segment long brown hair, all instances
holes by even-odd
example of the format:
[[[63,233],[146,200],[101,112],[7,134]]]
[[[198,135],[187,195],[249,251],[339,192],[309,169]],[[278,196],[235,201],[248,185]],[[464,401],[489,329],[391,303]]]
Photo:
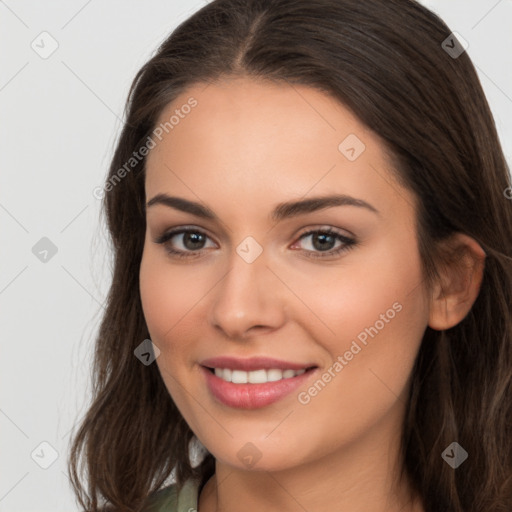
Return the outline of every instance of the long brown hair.
[[[417,197],[417,225],[420,252],[427,286],[433,284],[442,257],[439,242],[456,231],[472,236],[487,254],[481,290],[471,310],[461,323],[444,332],[427,328],[414,367],[402,438],[403,469],[429,512],[511,512],[512,503],[512,201],[506,198],[511,179],[490,110],[471,60],[450,36],[451,30],[435,14],[411,0],[214,0],[180,24],[136,75],[126,105],[126,120],[116,148],[105,187],[104,208],[114,256],[113,278],[96,344],[93,372],[93,402],[73,437],[69,464],[71,480],[80,504],[88,511],[119,510],[141,511],[147,497],[173,475],[180,486],[188,478],[206,479],[214,470],[213,456],[208,452],[200,465],[193,467],[189,457],[189,445],[194,436],[170,397],[155,363],[145,367],[134,355],[134,349],[149,336],[141,306],[138,278],[145,233],[144,157],[139,157],[164,107],[193,84],[210,83],[229,75],[313,86],[339,100],[383,140],[394,159],[397,177]],[[455,470],[443,461],[440,454],[455,440],[469,453],[469,460]],[[449,51],[449,47],[462,50],[461,55]]]

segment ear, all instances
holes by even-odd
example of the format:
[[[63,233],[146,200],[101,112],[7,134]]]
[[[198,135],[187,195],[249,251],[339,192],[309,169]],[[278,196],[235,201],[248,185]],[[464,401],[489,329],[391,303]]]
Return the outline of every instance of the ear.
[[[449,329],[462,321],[469,312],[478,295],[482,281],[486,254],[482,248],[473,238],[461,233],[454,233],[447,242],[441,242],[447,245],[446,249],[449,253],[446,262],[442,262],[438,268],[440,279],[434,286],[432,291],[428,324],[432,329],[439,330]]]

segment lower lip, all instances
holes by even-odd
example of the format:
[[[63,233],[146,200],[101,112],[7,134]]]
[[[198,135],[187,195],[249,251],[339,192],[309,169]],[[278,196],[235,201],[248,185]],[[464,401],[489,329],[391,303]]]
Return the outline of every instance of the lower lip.
[[[276,381],[259,384],[236,384],[228,382],[218,377],[205,367],[201,366],[201,369],[205,376],[207,385],[212,395],[222,403],[233,408],[246,409],[255,409],[264,407],[278,401],[291,393],[302,385],[315,372],[316,368],[308,370],[302,374],[297,376]]]

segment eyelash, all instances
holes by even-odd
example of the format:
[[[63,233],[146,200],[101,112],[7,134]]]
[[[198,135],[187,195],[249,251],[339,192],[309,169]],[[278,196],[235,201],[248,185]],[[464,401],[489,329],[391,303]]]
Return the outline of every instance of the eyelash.
[[[298,241],[312,234],[322,234],[333,235],[344,244],[338,248],[327,251],[315,251],[305,250],[307,257],[316,258],[323,258],[332,257],[348,251],[353,248],[358,242],[354,239],[343,235],[331,228],[323,229],[310,230],[300,235]],[[180,228],[163,234],[154,241],[155,243],[165,245],[166,250],[172,257],[183,258],[191,258],[200,256],[202,250],[192,251],[184,251],[172,249],[167,243],[170,239],[179,234],[190,233],[200,234],[209,238],[203,231],[195,228]]]

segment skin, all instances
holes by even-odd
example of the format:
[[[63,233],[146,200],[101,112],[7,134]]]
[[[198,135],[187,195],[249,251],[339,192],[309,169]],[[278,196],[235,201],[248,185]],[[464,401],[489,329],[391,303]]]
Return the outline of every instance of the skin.
[[[407,482],[397,480],[399,441],[411,371],[426,327],[445,329],[463,320],[476,298],[481,281],[483,252],[474,240],[459,234],[453,243],[466,249],[464,269],[445,269],[442,282],[427,291],[422,276],[415,223],[415,196],[397,183],[382,141],[335,99],[310,87],[254,81],[245,77],[192,86],[163,111],[160,120],[164,122],[192,96],[199,102],[151,151],[147,158],[146,201],[162,193],[206,204],[221,220],[206,220],[161,204],[148,207],[145,245],[140,271],[141,298],[150,336],[162,352],[156,361],[167,389],[193,432],[216,459],[216,472],[200,494],[199,511],[257,511],[424,511],[420,500],[415,500]],[[306,390],[344,354],[362,331],[373,325],[397,302],[402,307],[307,405],[299,402],[296,391],[274,404],[252,411],[227,407],[210,395],[199,365],[203,359],[226,354],[242,358],[260,355],[319,366],[318,370],[299,391]],[[332,207],[275,222],[268,217],[277,203],[332,194],[346,194],[366,201],[379,212],[349,205]],[[307,230],[330,228],[358,242],[342,254],[309,259],[307,253],[325,254],[343,245],[337,238],[322,251],[312,235],[300,238]],[[200,256],[176,259],[154,240],[174,227],[196,227],[208,237],[196,247],[179,233],[166,246]],[[367,148],[352,162],[337,147],[349,134],[355,134]],[[235,250],[250,235],[264,251],[250,264]],[[249,468],[237,454],[250,441],[262,457]]]

